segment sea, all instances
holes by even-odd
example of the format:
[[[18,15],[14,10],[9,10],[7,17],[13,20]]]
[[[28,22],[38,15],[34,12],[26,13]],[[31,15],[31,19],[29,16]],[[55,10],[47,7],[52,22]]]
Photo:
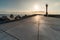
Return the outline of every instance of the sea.
[[[38,13],[26,12],[20,12],[22,13],[18,12],[9,12],[11,13],[7,12],[0,12],[0,17],[4,16],[8,16],[9,18],[10,14],[13,14],[15,16],[20,15],[21,17],[25,15],[29,15],[38,14],[46,14],[44,13]],[[60,16],[60,13],[55,14],[57,13],[48,13],[51,14],[55,15],[59,14]]]
[[[25,15],[32,15],[34,13],[0,13],[0,17],[4,16],[8,16],[9,18],[10,14],[13,14],[15,16],[20,15],[21,17]]]

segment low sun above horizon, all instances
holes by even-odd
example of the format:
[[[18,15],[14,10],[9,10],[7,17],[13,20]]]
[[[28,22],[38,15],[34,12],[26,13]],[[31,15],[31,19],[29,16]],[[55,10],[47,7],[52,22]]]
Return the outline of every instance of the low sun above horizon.
[[[33,8],[33,11],[39,11],[40,9],[39,10],[39,5],[37,4],[35,4]]]

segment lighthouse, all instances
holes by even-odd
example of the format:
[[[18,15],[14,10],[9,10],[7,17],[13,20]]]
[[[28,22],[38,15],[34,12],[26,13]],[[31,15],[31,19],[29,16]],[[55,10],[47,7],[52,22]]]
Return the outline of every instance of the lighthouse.
[[[48,16],[48,4],[46,4],[46,16]]]

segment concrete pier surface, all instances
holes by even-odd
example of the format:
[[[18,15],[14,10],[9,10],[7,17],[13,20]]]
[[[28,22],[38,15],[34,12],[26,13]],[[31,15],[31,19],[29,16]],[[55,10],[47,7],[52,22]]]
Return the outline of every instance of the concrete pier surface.
[[[42,16],[36,15],[38,16],[35,16],[22,20],[9,23],[4,24],[0,24],[0,40],[60,40],[60,19],[59,18],[55,18]]]

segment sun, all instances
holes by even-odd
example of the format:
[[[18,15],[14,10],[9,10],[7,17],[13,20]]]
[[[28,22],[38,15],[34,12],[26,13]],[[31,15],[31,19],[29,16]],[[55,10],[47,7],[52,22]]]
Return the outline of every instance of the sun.
[[[34,11],[39,11],[39,6],[40,5],[36,4],[34,6]]]

